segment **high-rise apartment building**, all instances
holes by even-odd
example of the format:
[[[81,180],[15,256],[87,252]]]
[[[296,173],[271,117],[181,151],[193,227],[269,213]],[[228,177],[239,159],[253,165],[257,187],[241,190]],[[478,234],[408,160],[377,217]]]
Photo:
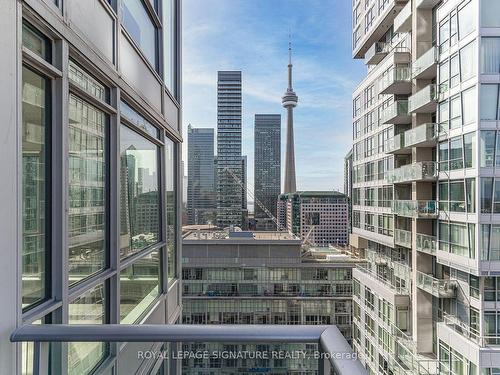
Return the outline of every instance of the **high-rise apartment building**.
[[[238,180],[243,180],[242,161],[242,78],[241,71],[219,71],[217,85],[217,225],[222,228],[233,225],[238,226],[242,225],[243,192]]]
[[[310,248],[308,252],[303,250],[301,240],[285,232],[234,232],[192,231],[183,235],[183,304],[182,323],[187,324],[249,324],[262,325],[285,324],[292,326],[299,324],[309,325],[335,324],[346,338],[350,341],[351,329],[352,268],[361,261],[331,248]],[[196,374],[200,371],[217,371],[221,373],[255,373],[259,367],[273,369],[258,371],[280,374],[298,373],[312,375],[317,373],[314,365],[306,358],[270,358],[236,358],[231,360],[201,359],[187,359],[183,364],[183,374]],[[257,351],[264,346],[250,346],[213,344],[200,346],[187,344],[183,350],[206,350],[210,352],[228,350],[237,352],[242,350]],[[270,347],[274,351],[308,350],[303,346],[276,343]]]
[[[276,216],[277,212],[277,200],[281,190],[281,115],[277,114],[255,114],[254,143],[254,195],[272,215]],[[254,210],[257,230],[276,230],[276,225],[272,220],[258,204],[254,204]]]
[[[354,316],[353,337],[354,349],[364,354],[363,361],[371,373],[495,374],[500,366],[500,357],[497,295],[499,267],[497,245],[500,240],[496,205],[497,123],[499,116],[498,92],[500,81],[500,2],[489,0],[395,0],[391,1],[353,1],[353,58],[363,59],[368,68],[367,76],[353,93],[353,231],[350,244],[364,252],[370,266],[354,270]]]
[[[180,284],[178,280],[180,235],[180,182],[177,177],[181,158],[180,89],[180,0],[164,1],[161,8],[145,2],[126,0],[115,2],[89,1],[87,6],[76,0],[60,1],[6,1],[0,3],[1,45],[0,68],[4,79],[0,88],[2,135],[0,191],[4,208],[0,228],[4,248],[0,268],[0,373],[5,374],[28,374],[149,373],[169,366],[154,358],[139,360],[131,355],[152,345],[106,342],[39,343],[41,337],[33,337],[21,345],[9,342],[9,336],[17,329],[37,327],[42,330],[84,324],[109,325],[123,323],[157,323],[164,326],[176,323],[180,312]]]
[[[277,207],[278,215],[277,217],[280,228],[284,228],[290,232],[298,236],[307,243],[316,246],[343,245],[348,243],[349,224],[348,211],[348,199],[344,194],[334,191],[301,191],[296,193],[281,194],[278,199]]]
[[[194,128],[190,126],[188,128],[188,200],[187,204],[188,216],[188,224],[206,224],[210,222],[215,225],[216,203],[216,188],[214,174],[214,129],[208,128]]]

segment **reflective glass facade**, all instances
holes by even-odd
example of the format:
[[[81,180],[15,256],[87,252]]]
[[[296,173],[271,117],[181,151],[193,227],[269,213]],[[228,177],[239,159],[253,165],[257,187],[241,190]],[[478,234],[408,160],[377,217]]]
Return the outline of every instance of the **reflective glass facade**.
[[[6,250],[0,274],[2,279],[1,297],[13,302],[0,312],[1,332],[26,324],[139,324],[145,322],[174,325],[180,318],[180,283],[178,277],[180,222],[179,208],[180,184],[178,177],[181,157],[180,108],[177,97],[179,55],[178,51],[180,2],[176,0],[155,1],[149,4],[141,1],[93,2],[84,8],[80,1],[66,0],[55,3],[42,1],[20,7],[12,14],[9,6],[0,16],[5,33],[0,38],[4,49],[0,65],[8,78],[9,98],[17,98],[2,108],[2,120],[6,129],[2,156],[10,167],[5,172],[15,174],[19,178],[6,176],[5,209],[11,216],[8,221],[2,218],[1,232],[4,237]],[[50,350],[37,351],[38,346],[31,343],[0,348],[1,373],[13,373],[87,374],[108,371],[123,373],[171,371],[171,362],[160,364],[156,359],[140,360],[129,355],[131,344],[76,342],[65,345],[50,344]],[[19,36],[23,51],[19,50],[11,32],[23,31]],[[168,19],[168,26],[162,27],[163,12]],[[121,25],[118,15],[122,10],[124,19]],[[169,40],[161,49],[159,42]]]

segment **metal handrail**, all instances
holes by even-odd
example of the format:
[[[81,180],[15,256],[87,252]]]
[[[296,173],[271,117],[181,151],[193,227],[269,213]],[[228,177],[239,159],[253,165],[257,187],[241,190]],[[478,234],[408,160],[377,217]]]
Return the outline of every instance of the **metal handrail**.
[[[178,324],[172,325],[152,324],[134,325],[120,324],[90,325],[50,324],[35,325],[31,324],[22,326],[14,330],[10,337],[10,342],[35,342],[35,351],[40,355],[40,343],[61,342],[180,342],[255,343],[318,343],[322,354],[319,360],[319,374],[329,374],[332,366],[336,374],[363,375],[368,374],[338,328],[333,325],[299,325],[291,327],[287,325],[186,325]]]

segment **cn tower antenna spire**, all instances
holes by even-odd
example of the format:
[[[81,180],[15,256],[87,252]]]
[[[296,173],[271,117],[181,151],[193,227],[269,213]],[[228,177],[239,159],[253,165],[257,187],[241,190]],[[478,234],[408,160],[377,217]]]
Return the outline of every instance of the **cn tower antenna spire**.
[[[287,111],[287,128],[286,143],[285,166],[285,179],[283,193],[291,193],[296,192],[295,156],[294,149],[293,113],[293,109],[297,106],[298,98],[296,94],[293,90],[292,79],[292,53],[291,32],[289,35],[288,52],[289,56],[288,71],[288,87],[282,98],[282,105]]]

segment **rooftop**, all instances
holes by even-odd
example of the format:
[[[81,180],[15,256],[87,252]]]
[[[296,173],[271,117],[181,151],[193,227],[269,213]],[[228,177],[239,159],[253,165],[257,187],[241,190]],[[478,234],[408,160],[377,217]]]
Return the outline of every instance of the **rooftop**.
[[[281,194],[280,197],[291,197],[295,196],[312,198],[317,197],[341,198],[346,197],[346,195],[340,192],[331,190],[333,191],[297,191],[297,192]]]
[[[296,238],[291,234],[287,232],[263,231],[239,231],[217,230],[207,231],[209,230],[189,230],[183,236],[183,241],[256,241],[260,241],[264,242],[269,241],[293,241],[300,244],[301,240]]]

